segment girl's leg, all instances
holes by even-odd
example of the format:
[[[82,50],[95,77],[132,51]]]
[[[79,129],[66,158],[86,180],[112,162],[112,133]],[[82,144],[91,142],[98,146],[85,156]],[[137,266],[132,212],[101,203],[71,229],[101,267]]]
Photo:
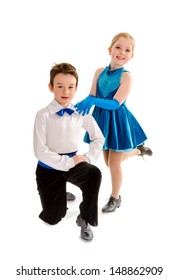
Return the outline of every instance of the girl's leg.
[[[108,160],[109,154],[109,150],[104,150],[103,153],[104,160],[107,167],[108,167]]]
[[[123,157],[123,161],[133,156],[135,156],[135,155],[144,157],[145,155],[150,156],[154,155],[153,154],[152,150],[149,148],[145,146],[143,145],[145,144],[143,144],[139,146],[135,149],[129,152],[125,152]]]
[[[138,155],[136,156],[140,155],[140,151],[137,149],[135,149],[129,152],[124,152],[123,158],[122,161],[123,161],[133,156]]]
[[[111,196],[117,199],[119,198],[119,194],[122,182],[122,178],[123,176],[122,171],[122,167],[121,165],[123,160],[124,154],[125,153],[121,152],[109,151],[108,158],[108,168],[109,166],[111,176],[112,190]]]
[[[119,198],[119,193],[121,186],[122,182],[122,178],[123,174],[122,173],[122,169],[121,165],[123,161],[133,156],[141,154],[139,153],[141,152],[137,149],[134,150],[129,152],[118,152],[107,150],[103,151],[104,160],[107,166],[109,167],[111,176],[112,187],[112,191],[111,196],[117,199]]]
[[[112,190],[110,198],[107,204],[102,208],[102,212],[113,212],[120,206],[121,202],[121,197],[119,194],[122,182],[122,168],[121,166],[124,154],[123,152],[107,151],[109,150],[105,151],[104,152],[104,158],[107,166],[109,167],[111,176]]]

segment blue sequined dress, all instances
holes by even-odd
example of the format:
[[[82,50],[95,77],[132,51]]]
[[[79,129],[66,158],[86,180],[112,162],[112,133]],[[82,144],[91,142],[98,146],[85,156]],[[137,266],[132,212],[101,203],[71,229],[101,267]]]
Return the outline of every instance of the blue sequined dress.
[[[102,150],[112,150],[120,152],[125,151],[130,151],[134,149],[145,141],[147,137],[139,123],[132,113],[128,109],[125,101],[118,109],[114,110],[108,110],[100,108],[95,106],[92,114],[99,126],[105,138],[105,142]],[[97,86],[97,92],[96,97],[103,99],[113,99],[114,96],[119,87],[122,74],[125,71],[123,67],[115,70],[110,70],[108,65],[100,75],[98,79]],[[87,132],[84,137],[84,142],[89,143],[90,140]]]

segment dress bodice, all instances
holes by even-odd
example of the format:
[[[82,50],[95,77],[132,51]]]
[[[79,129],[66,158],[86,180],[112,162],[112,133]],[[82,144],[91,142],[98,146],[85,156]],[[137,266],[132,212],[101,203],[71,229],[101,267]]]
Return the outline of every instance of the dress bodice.
[[[110,66],[107,66],[100,75],[98,79],[97,88],[97,97],[111,99],[113,99],[113,97],[118,89],[120,85],[120,82],[122,74],[124,70],[124,68],[119,68],[115,70],[110,70]]]

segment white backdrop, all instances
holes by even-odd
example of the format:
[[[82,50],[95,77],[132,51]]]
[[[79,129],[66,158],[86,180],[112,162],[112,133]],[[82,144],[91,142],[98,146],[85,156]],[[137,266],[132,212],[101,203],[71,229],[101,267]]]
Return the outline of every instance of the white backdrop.
[[[1,222],[1,260],[3,259],[1,270],[2,279],[101,279],[118,279],[119,275],[110,275],[110,267],[155,267],[162,266],[164,270],[160,276],[147,275],[143,279],[175,279],[178,274],[176,269],[177,239],[178,234],[177,229],[177,151],[177,67],[177,17],[176,0],[124,1],[115,0],[105,1],[60,0],[12,1],[0,1],[0,32],[1,36],[0,51],[1,107],[0,113],[1,123],[1,194],[0,198]],[[44,224],[38,217],[41,207],[36,187],[35,176],[36,160],[34,156],[32,139],[34,118],[37,110],[47,105],[53,98],[47,87],[49,80],[49,71],[54,62],[69,62],[77,68],[79,75],[79,86],[74,101],[79,101],[88,94],[94,72],[99,67],[108,65],[110,60],[107,50],[114,35],[123,31],[129,32],[136,40],[135,57],[125,68],[131,71],[133,78],[133,87],[127,105],[141,123],[148,137],[148,144],[153,150],[154,156],[144,161],[139,158],[133,158],[123,164],[124,180],[121,193],[123,200],[122,207],[112,214],[105,215],[101,213],[101,207],[105,204],[110,192],[110,180],[109,173],[104,164],[102,155],[97,164],[102,169],[103,177],[99,200],[99,226],[94,229],[94,240],[89,245],[79,239],[79,228],[76,227],[75,222],[81,197],[79,190],[70,184],[68,188],[78,197],[75,203],[69,203],[67,216],[58,225],[50,227]],[[79,270],[83,268],[93,269],[97,268],[101,270],[101,275],[73,276],[62,275],[44,276],[17,275],[16,270],[22,267],[46,269],[59,267],[66,269],[73,266]],[[88,149],[83,142],[81,137],[81,150]],[[122,279],[131,279],[135,277],[126,275]]]

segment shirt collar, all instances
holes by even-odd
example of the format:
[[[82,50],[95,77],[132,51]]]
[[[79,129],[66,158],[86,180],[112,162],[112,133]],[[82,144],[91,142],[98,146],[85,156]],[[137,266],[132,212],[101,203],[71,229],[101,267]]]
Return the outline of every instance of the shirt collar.
[[[48,106],[49,112],[50,110],[51,115],[54,114],[60,110],[64,108],[65,107],[62,107],[54,98],[53,100]],[[74,113],[78,114],[78,111],[77,113],[76,109],[72,103],[71,103],[65,108],[69,108],[74,110],[75,111]]]

